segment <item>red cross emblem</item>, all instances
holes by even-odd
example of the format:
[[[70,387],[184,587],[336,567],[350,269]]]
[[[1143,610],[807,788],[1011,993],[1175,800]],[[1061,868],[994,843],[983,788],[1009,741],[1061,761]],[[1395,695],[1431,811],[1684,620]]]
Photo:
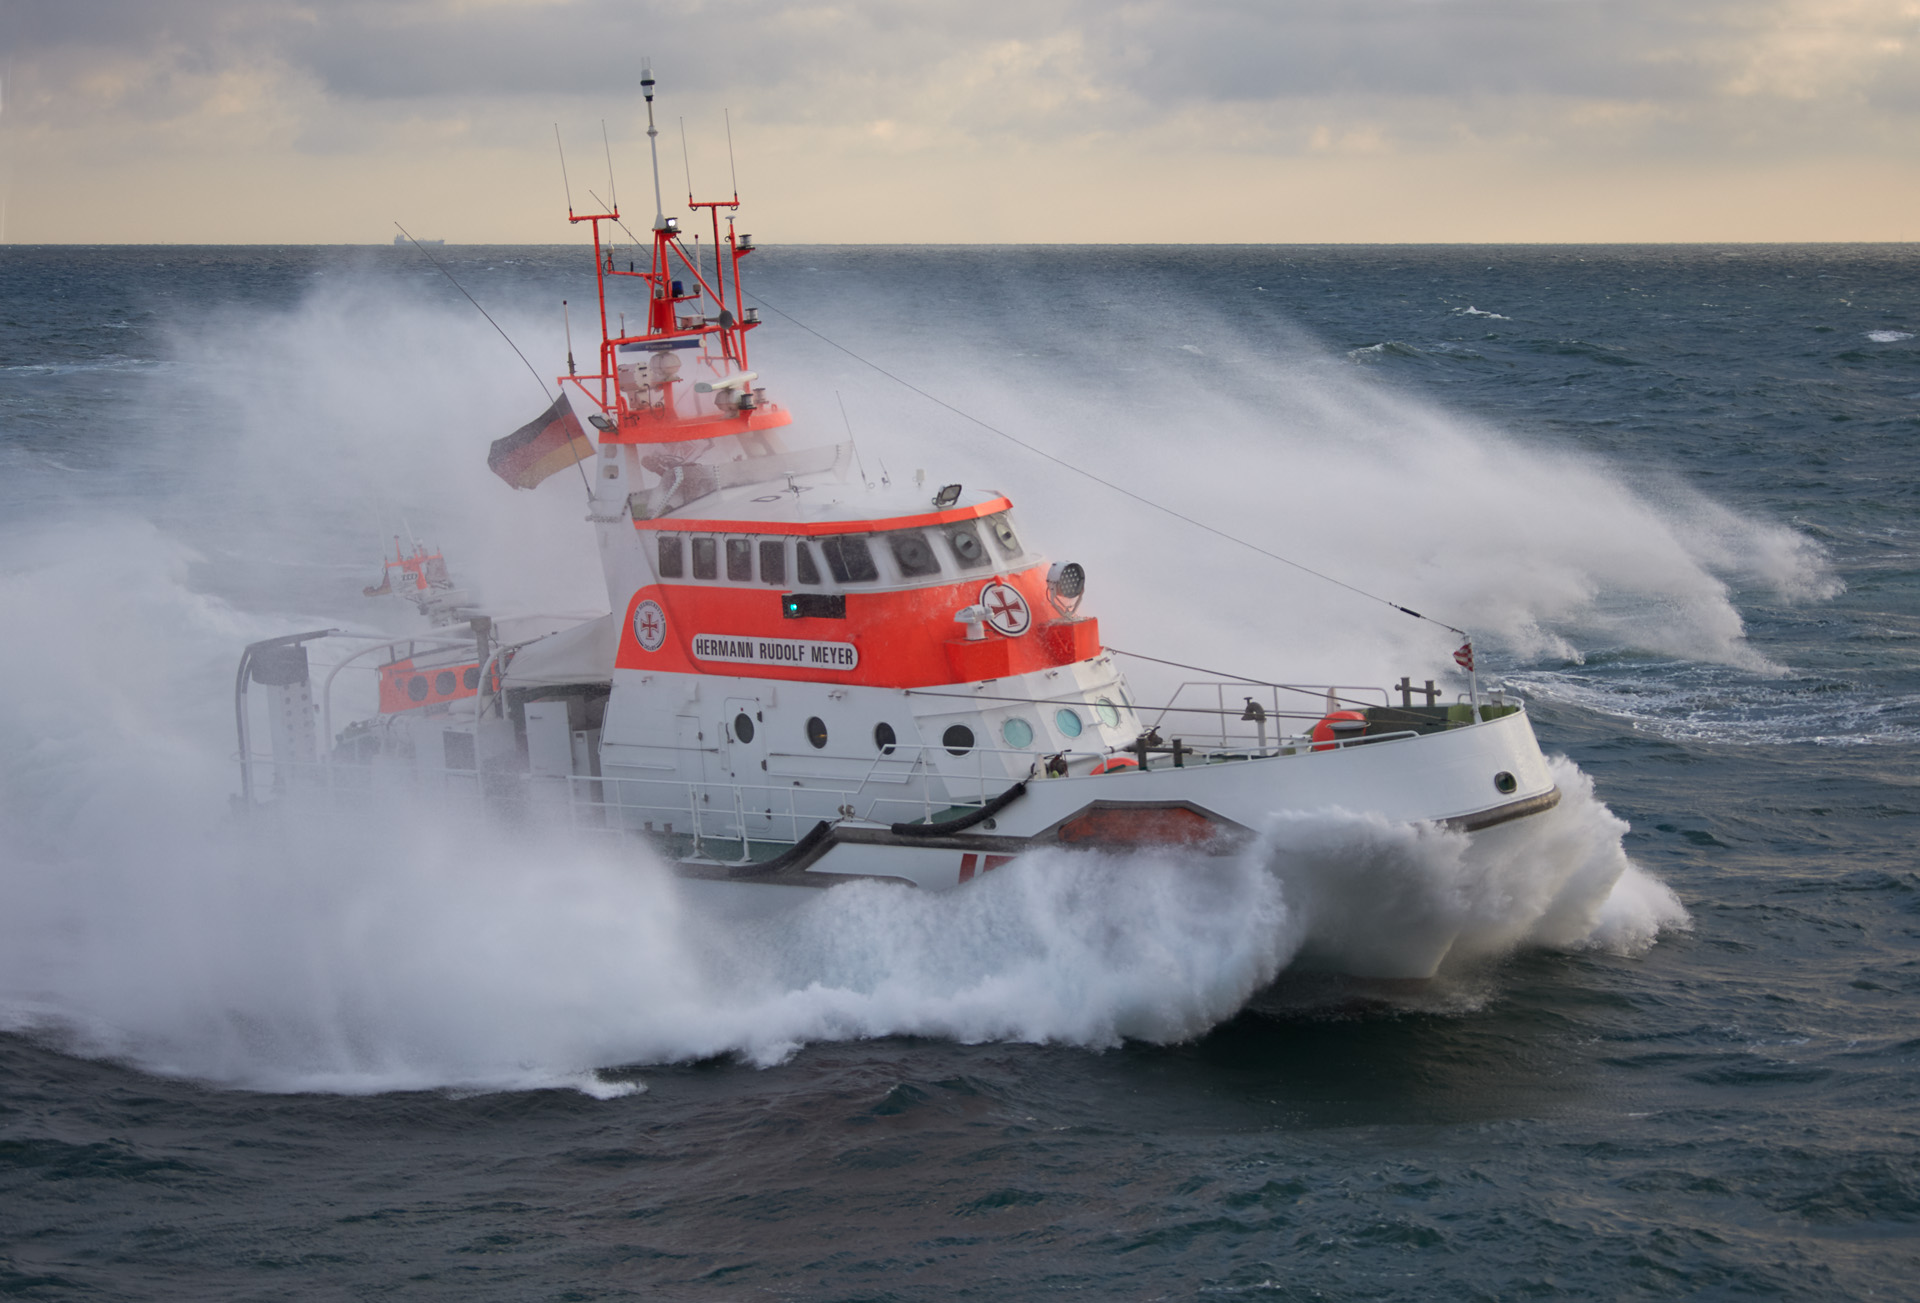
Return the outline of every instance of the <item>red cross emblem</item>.
[[[986,612],[988,623],[997,633],[1013,638],[1025,632],[1030,622],[1030,612],[1025,600],[1017,590],[1003,583],[996,582],[985,585],[979,596],[979,603]]]
[[[646,600],[637,605],[633,619],[633,626],[636,638],[644,650],[651,652],[657,650],[664,642],[666,623],[663,610],[654,601]]]

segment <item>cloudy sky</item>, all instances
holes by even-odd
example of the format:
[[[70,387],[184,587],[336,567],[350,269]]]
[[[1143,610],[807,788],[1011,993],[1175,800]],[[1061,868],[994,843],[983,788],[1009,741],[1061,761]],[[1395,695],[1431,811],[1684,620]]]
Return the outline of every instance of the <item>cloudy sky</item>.
[[[642,0],[6,0],[0,11],[0,239],[10,242],[388,242],[394,222],[457,242],[566,240],[554,124],[564,137],[576,202],[604,189],[603,120],[625,209],[649,208],[640,66],[651,55],[660,81],[662,181],[684,202],[683,119],[699,198],[729,189],[724,112],[730,111],[748,231],[781,242],[1913,240],[1920,237],[1920,0]]]

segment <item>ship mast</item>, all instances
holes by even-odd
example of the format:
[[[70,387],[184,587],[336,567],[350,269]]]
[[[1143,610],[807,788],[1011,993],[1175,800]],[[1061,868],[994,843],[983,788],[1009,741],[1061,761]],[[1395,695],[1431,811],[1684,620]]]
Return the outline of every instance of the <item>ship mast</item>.
[[[641,86],[647,109],[648,121],[647,133],[651,156],[653,185],[656,201],[656,216],[652,229],[657,233],[667,229],[664,212],[660,179],[657,144],[657,128],[655,124],[653,107],[655,80],[651,71],[650,59],[643,59]]]
[[[715,260],[711,280],[681,242],[681,220],[665,215],[658,154],[658,129],[654,111],[655,80],[649,60],[643,60],[641,86],[647,109],[649,150],[656,205],[650,261],[644,269],[617,265],[611,248],[601,240],[601,221],[619,221],[617,205],[609,213],[569,214],[569,222],[588,222],[592,228],[601,328],[599,360],[595,373],[560,378],[597,407],[585,418],[601,433],[601,443],[686,443],[788,425],[791,415],[764,401],[765,390],[750,387],[755,375],[747,370],[745,334],[759,324],[758,310],[741,308],[739,261],[753,252],[752,237],[732,233],[732,212],[725,242],[720,241],[717,210],[739,208],[737,187],[729,200],[696,201],[688,194],[690,209],[709,208],[714,228]],[[629,335],[625,320],[618,335],[608,329],[607,280],[628,277],[645,284],[648,301],[644,327]],[[682,359],[700,364],[710,376],[697,384],[682,373]],[[710,298],[716,312],[710,317],[701,300]],[[729,270],[734,283],[731,306],[726,281]]]

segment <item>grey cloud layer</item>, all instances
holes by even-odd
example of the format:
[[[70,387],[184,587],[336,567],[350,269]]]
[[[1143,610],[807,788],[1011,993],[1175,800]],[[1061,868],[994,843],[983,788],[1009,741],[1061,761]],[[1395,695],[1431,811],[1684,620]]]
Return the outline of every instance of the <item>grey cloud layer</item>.
[[[1082,0],[983,0],[945,5],[866,0],[831,5],[765,0],[586,0],[522,4],[440,0],[352,0],[299,4],[270,0],[15,0],[2,21],[16,77],[32,91],[8,112],[55,124],[91,111],[166,112],[168,82],[246,67],[311,88],[337,105],[436,100],[476,106],[501,97],[580,98],[603,102],[631,99],[642,54],[653,54],[676,92],[720,91],[797,117],[858,119],[939,107],[919,102],[932,69],[961,82],[1015,45],[1051,47],[1050,60],[1003,69],[1002,77],[1072,85],[1043,115],[1022,103],[1013,114],[1042,136],[1128,122],[1157,108],[1334,99],[1380,103],[1444,99],[1467,107],[1489,100],[1583,100],[1682,106],[1725,98],[1755,58],[1765,63],[1770,22],[1787,34],[1776,43],[1792,74],[1797,27],[1858,24],[1863,11],[1896,36],[1920,36],[1896,9],[1837,0],[1751,0],[1744,4],[1634,0],[1156,0],[1114,6]],[[1855,60],[1821,89],[1856,105],[1909,114],[1920,100],[1912,52]],[[985,73],[976,101],[949,97],[944,108],[958,118],[1006,95]],[[1761,77],[1747,93],[1794,100],[1793,83]],[[122,69],[118,79],[89,76],[104,66]]]

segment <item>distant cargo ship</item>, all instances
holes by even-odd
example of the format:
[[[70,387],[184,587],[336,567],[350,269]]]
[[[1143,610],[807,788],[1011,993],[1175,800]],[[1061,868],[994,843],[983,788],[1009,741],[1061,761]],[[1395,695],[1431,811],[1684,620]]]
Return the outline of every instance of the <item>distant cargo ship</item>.
[[[405,235],[396,235],[393,240],[394,246],[403,246],[413,242],[425,246],[444,246],[446,242],[444,239],[420,239],[411,241]]]

